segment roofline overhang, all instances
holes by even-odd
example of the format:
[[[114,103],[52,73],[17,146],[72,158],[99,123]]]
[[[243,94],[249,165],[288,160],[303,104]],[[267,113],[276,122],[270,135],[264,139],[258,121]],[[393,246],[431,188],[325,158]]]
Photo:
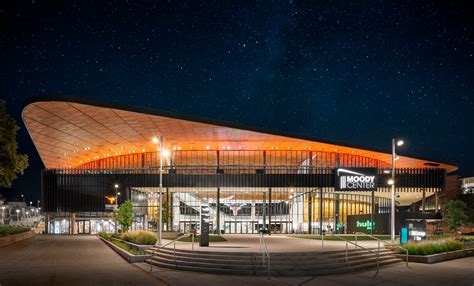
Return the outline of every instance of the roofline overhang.
[[[22,117],[24,109],[29,105],[39,102],[68,102],[106,108],[117,109],[126,111],[158,116],[206,124],[255,132],[297,139],[311,141],[326,144],[335,145],[348,148],[352,148],[391,155],[391,151],[354,144],[345,143],[333,140],[324,139],[319,137],[294,133],[285,131],[279,131],[271,129],[255,127],[226,121],[218,120],[183,114],[143,107],[139,107],[121,103],[104,101],[95,99],[72,96],[57,94],[52,94],[48,95],[39,95],[33,96],[26,101],[22,108]],[[436,161],[430,159],[408,155],[402,155],[405,157],[425,161],[428,163],[432,162],[438,164],[448,165],[454,167],[453,170],[447,171],[450,173],[454,172],[458,169],[458,165],[446,162]]]

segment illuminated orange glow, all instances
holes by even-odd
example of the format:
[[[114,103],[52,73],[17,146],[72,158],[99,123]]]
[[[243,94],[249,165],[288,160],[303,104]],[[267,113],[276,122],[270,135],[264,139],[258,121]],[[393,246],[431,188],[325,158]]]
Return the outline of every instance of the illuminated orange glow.
[[[197,121],[169,117],[162,115],[147,114],[138,112],[64,101],[40,101],[31,103],[24,108],[22,116],[28,131],[46,168],[64,168],[69,166],[76,167],[99,159],[119,156],[123,154],[152,152],[157,150],[157,146],[150,139],[156,136],[164,136],[164,148],[171,150],[287,150],[295,151],[302,150],[334,152],[341,154],[350,154],[379,160],[391,165],[391,154],[351,146],[347,144],[339,144],[316,141],[306,136],[294,135],[283,136],[276,132],[258,131],[253,128],[238,128],[222,123],[210,123],[205,120]],[[397,167],[404,168],[433,168],[424,163],[435,163],[449,172],[456,170],[457,166],[408,157],[399,155],[397,162]]]

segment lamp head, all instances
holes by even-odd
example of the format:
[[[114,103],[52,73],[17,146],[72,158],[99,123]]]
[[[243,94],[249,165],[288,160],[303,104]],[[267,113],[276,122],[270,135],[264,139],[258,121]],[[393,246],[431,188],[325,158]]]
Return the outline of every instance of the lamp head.
[[[398,146],[402,146],[404,143],[404,141],[402,140],[397,140],[396,145]]]
[[[159,142],[158,136],[157,138],[156,136],[152,138],[152,143],[154,144],[158,144]]]
[[[392,179],[390,179],[387,181],[388,185],[393,185],[394,184],[394,180]]]

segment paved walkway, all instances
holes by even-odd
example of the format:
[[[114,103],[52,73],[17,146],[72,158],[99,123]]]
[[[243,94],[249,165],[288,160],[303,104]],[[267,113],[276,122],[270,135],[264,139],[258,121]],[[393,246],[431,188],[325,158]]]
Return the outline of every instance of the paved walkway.
[[[19,285],[123,285],[167,285],[160,280],[137,267],[128,263],[95,236],[61,236],[37,235],[36,237],[0,249],[0,286]]]
[[[379,275],[374,278],[375,270],[349,274],[314,277],[296,277],[282,278],[276,277],[269,280],[265,277],[243,276],[231,276],[169,270],[155,267],[152,273],[148,273],[149,265],[141,263],[132,265],[128,263],[96,237],[92,236],[51,236],[39,235],[34,238],[9,246],[0,249],[0,286],[17,285],[138,285],[169,285],[176,286],[203,285],[208,286],[219,285],[243,285],[247,286],[258,285],[349,285],[353,286],[362,285],[443,285],[474,285],[474,257],[465,258],[431,265],[411,263],[409,269],[402,263],[389,267],[381,269]],[[295,244],[304,244],[295,248],[313,246],[312,244],[320,244],[320,241],[273,236],[268,240],[273,249],[282,250],[291,242]],[[235,242],[229,246],[235,246],[247,239],[243,236],[228,237]],[[251,242],[258,237],[250,238]],[[255,245],[248,248],[253,249]]]
[[[282,285],[301,285],[314,286],[318,285],[331,286],[345,285],[356,286],[378,285],[389,286],[401,285],[440,286],[456,285],[459,286],[474,286],[474,257],[469,257],[430,265],[424,264],[410,263],[410,269],[403,263],[380,269],[380,273],[374,278],[375,272],[374,270],[348,274],[313,277],[299,277],[283,278],[273,277],[269,280],[265,277],[233,276],[209,274],[171,270],[160,268],[154,268],[153,274],[171,285],[176,286],[202,285],[209,286],[219,286],[224,285],[228,286],[239,285],[251,286]],[[144,269],[149,270],[149,265],[139,264]]]
[[[315,252],[322,251],[341,250],[345,249],[346,245],[345,241],[324,241],[324,243],[320,240],[308,239],[289,237],[285,235],[265,235],[265,238],[269,252]],[[224,242],[211,242],[209,247],[199,247],[199,243],[196,241],[194,245],[194,250],[205,251],[241,252],[260,252],[259,235],[227,234],[223,236],[228,240]],[[359,241],[358,244],[367,248],[377,248],[377,241]],[[192,249],[192,243],[188,242],[177,242],[175,246],[179,249]],[[164,240],[164,245],[172,240]],[[355,248],[355,246],[348,244],[349,248]],[[383,247],[383,243],[381,243],[379,247]]]

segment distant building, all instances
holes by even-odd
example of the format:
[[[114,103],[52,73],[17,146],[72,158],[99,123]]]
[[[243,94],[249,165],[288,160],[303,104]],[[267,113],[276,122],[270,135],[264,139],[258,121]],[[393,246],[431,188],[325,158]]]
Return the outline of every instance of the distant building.
[[[464,194],[474,194],[474,177],[466,177],[461,179],[462,181],[461,187],[463,195]]]

